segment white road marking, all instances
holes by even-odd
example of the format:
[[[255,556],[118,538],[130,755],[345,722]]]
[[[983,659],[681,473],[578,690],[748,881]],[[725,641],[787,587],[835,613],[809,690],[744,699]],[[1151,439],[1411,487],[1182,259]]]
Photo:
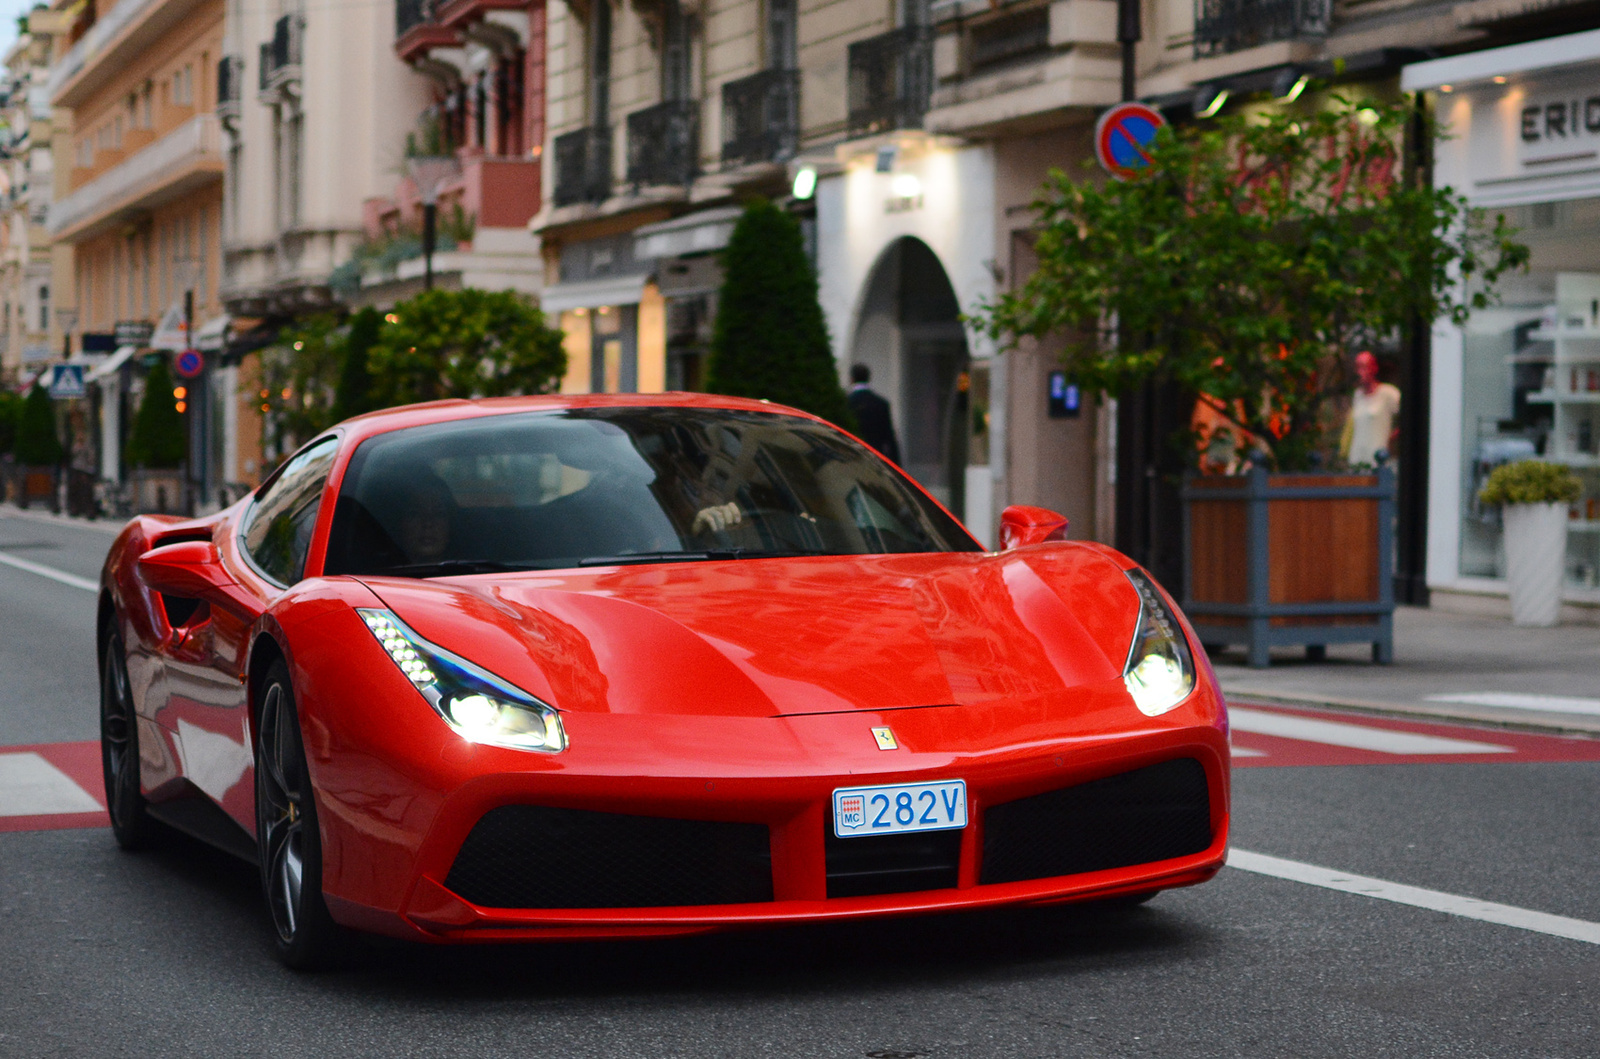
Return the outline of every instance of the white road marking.
[[[0,563],[48,578],[70,586],[97,593],[100,587],[97,582],[76,576],[61,570],[0,552]]]
[[[0,753],[0,816],[26,816],[52,814],[96,812],[103,810],[101,803],[55,766],[35,752]]]
[[[1431,736],[1367,726],[1319,720],[1297,716],[1230,707],[1228,713],[1230,725],[1237,730],[1350,748],[1401,755],[1486,754],[1515,752],[1510,746]]]
[[[1592,715],[1600,715],[1600,698],[1588,698],[1501,692],[1470,692],[1431,695],[1426,697],[1426,701]]]
[[[1230,744],[1231,757],[1251,757],[1268,756],[1264,751],[1248,748]]]
[[[1600,924],[1392,882],[1233,848],[1228,854],[1227,865],[1242,870],[1335,890],[1442,912],[1480,921],[1515,927],[1554,936],[1600,945]]]

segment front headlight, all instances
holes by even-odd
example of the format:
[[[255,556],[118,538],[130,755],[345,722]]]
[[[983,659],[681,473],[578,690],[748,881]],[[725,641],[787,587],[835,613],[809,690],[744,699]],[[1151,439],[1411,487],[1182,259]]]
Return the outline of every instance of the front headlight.
[[[358,608],[358,613],[389,656],[436,711],[457,732],[470,741],[528,750],[559,752],[568,745],[558,711],[472,663],[420,637],[389,610]]]
[[[1162,595],[1148,575],[1141,570],[1124,571],[1139,594],[1141,604],[1138,622],[1123,676],[1125,685],[1141,713],[1154,717],[1174,709],[1193,691],[1195,684],[1195,668],[1193,658],[1183,632],[1163,601]]]

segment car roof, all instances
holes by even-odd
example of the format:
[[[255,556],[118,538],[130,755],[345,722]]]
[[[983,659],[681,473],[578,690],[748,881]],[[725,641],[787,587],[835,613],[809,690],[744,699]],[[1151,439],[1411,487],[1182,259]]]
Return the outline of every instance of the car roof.
[[[564,394],[445,400],[403,406],[367,413],[345,421],[337,427],[347,443],[355,443],[374,435],[422,425],[520,412],[592,408],[693,408],[713,410],[754,411],[783,414],[820,422],[818,417],[797,409],[769,401],[701,393],[668,392],[641,394]]]

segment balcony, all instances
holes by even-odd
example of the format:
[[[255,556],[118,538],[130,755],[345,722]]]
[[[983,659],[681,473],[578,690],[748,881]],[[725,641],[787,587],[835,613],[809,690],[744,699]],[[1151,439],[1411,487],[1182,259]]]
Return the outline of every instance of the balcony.
[[[445,6],[443,0],[395,0],[396,41],[394,49],[403,62],[411,62],[423,57],[433,48],[455,46],[460,43],[456,31],[443,23],[439,17],[439,10]]]
[[[59,241],[75,242],[108,229],[154,207],[194,191],[203,185],[221,180],[224,167],[219,120],[214,114],[202,113],[51,205],[48,224],[51,234]]]
[[[932,84],[932,27],[907,26],[850,45],[848,51],[848,126],[851,137],[869,135],[897,128],[919,128],[928,107]]]
[[[47,83],[49,96],[55,106],[79,107],[99,89],[125,73],[130,59],[150,48],[152,40],[187,23],[210,0],[119,0],[115,4],[103,5],[103,13],[51,69]]]
[[[611,183],[611,131],[609,127],[601,126],[580,129],[557,137],[553,140],[555,180],[553,203],[556,207],[602,202],[609,196]]]
[[[722,88],[722,117],[723,139],[721,157],[726,166],[787,160],[795,154],[798,142],[799,72],[794,70],[769,69],[741,79],[725,83]]]
[[[1279,41],[1325,36],[1329,32],[1330,0],[1196,0],[1194,42],[1194,54],[1197,59],[1224,54]]]
[[[698,148],[698,106],[693,100],[666,101],[627,116],[627,181],[638,186],[680,186],[690,184],[696,175]]]
[[[283,94],[292,90],[300,81],[304,19],[297,15],[284,15],[275,22],[272,40],[260,44],[259,92],[263,102],[270,105],[280,102]]]
[[[244,61],[242,57],[230,55],[218,60],[217,76],[216,112],[224,127],[230,127],[239,118],[244,76]]]

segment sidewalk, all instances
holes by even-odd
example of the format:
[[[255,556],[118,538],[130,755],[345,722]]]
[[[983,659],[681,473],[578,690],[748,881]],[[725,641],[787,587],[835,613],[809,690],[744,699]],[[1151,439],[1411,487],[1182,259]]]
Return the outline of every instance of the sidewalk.
[[[1537,630],[1512,626],[1508,620],[1401,606],[1395,613],[1395,662],[1387,666],[1374,665],[1367,645],[1329,646],[1325,663],[1308,663],[1302,650],[1275,650],[1271,669],[1249,670],[1239,649],[1211,659],[1229,701],[1325,706],[1371,712],[1412,715],[1600,737],[1600,631],[1593,626],[1571,625]]]

